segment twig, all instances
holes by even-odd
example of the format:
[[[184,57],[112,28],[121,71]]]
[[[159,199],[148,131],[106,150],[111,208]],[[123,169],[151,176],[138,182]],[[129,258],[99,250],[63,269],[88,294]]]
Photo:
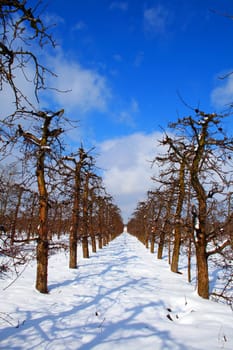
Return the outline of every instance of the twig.
[[[8,289],[14,282],[15,284],[15,282],[22,274],[25,270],[29,263],[29,261],[22,270],[17,276],[14,280],[5,287],[2,289],[4,290]]]

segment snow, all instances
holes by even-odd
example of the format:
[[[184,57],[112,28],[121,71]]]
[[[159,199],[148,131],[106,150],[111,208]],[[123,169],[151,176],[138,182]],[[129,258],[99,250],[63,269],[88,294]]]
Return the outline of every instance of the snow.
[[[88,259],[80,259],[78,269],[72,270],[68,268],[68,253],[61,252],[51,256],[49,260],[49,295],[41,294],[35,290],[35,262],[31,262],[16,281],[8,287],[10,280],[5,278],[0,281],[1,294],[0,307],[0,349],[31,349],[62,350],[68,349],[87,350],[91,349],[96,350],[174,350],[233,349],[233,313],[229,306],[200,298],[192,285],[188,283],[185,274],[175,274],[170,272],[168,264],[165,260],[158,260],[134,237],[125,232],[107,245]]]

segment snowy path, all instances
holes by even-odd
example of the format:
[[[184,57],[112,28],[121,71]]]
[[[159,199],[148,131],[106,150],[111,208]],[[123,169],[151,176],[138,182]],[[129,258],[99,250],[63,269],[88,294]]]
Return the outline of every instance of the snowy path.
[[[171,273],[166,262],[157,260],[133,237],[125,233],[87,260],[81,259],[79,270],[71,270],[67,269],[68,261],[68,256],[61,254],[51,257],[49,275],[50,295],[41,295],[33,289],[34,281],[35,267],[29,267],[21,278],[13,286],[2,292],[1,311],[11,315],[13,322],[19,321],[19,328],[13,328],[0,320],[0,349],[6,349],[87,350],[91,349],[96,350],[174,350],[233,349],[233,319],[231,311],[228,307],[200,299],[194,291],[192,286],[187,283],[184,276]],[[173,321],[168,319],[168,314]]]

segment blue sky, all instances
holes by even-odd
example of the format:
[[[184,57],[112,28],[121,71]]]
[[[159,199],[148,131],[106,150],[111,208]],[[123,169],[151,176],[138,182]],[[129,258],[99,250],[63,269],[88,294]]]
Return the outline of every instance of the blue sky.
[[[219,105],[212,95],[214,90],[220,83],[218,76],[222,73],[232,69],[232,49],[231,45],[233,28],[232,20],[220,15],[233,13],[233,6],[232,1],[167,0],[163,1],[107,1],[103,0],[67,1],[57,0],[49,2],[48,11],[55,15],[54,20],[58,19],[58,24],[54,33],[66,60],[78,63],[82,68],[98,73],[100,77],[104,79],[103,100],[106,104],[105,108],[92,108],[86,113],[84,118],[79,114],[85,125],[87,137],[100,141],[117,136],[123,136],[140,131],[148,133],[166,125],[170,121],[179,115],[183,116],[187,111],[178,96],[178,91],[186,102],[194,107],[199,106],[207,111],[217,109]],[[210,11],[215,9],[219,14]]]
[[[54,54],[54,67],[58,72],[58,87],[65,89],[73,89],[69,96],[53,96],[54,102],[65,108],[68,115],[79,120],[80,128],[71,135],[69,142],[75,145],[82,141],[86,147],[96,146],[97,163],[103,170],[103,177],[108,190],[122,210],[122,215],[126,223],[139,200],[145,199],[146,191],[154,187],[151,176],[158,174],[158,169],[152,168],[150,162],[161,150],[157,143],[162,136],[162,129],[166,127],[168,122],[192,113],[181,101],[179,94],[189,106],[201,108],[207,112],[222,111],[233,99],[233,77],[222,81],[218,78],[233,69],[233,51],[232,47],[233,27],[232,19],[223,15],[233,15],[233,2],[229,0],[165,0],[161,1],[125,0],[118,1],[104,0],[66,1],[62,0],[50,1],[46,10],[50,20],[58,23],[53,33],[59,45]]]
[[[51,31],[58,44],[55,50],[42,51],[42,55],[48,65],[59,77],[48,81],[49,85],[61,90],[71,90],[66,93],[58,93],[54,90],[45,92],[41,99],[41,108],[64,108],[68,117],[79,121],[79,128],[69,132],[67,143],[72,148],[77,148],[82,141],[85,148],[96,147],[97,163],[103,170],[103,176],[108,192],[112,195],[122,210],[122,214],[126,223],[138,201],[145,197],[146,191],[155,186],[150,177],[158,172],[158,168],[151,169],[151,161],[161,149],[157,145],[162,136],[162,132],[169,122],[191,113],[181,100],[179,94],[189,106],[198,107],[206,112],[223,111],[233,100],[233,76],[220,81],[219,77],[233,70],[233,51],[232,47],[233,29],[233,20],[225,15],[233,15],[233,0],[122,0],[118,1],[104,0],[48,0],[43,14],[48,24],[57,23]],[[230,119],[227,126],[230,132],[231,126]]]

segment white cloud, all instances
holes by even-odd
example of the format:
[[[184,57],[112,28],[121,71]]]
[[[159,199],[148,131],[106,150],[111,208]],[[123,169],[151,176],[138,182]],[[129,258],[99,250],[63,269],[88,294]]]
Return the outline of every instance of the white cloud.
[[[83,21],[78,21],[75,25],[73,29],[76,30],[80,31],[86,29],[87,28],[87,24]]]
[[[0,120],[2,120],[4,119],[11,114],[15,112],[14,95],[12,89],[8,86],[10,85],[3,84],[2,90],[0,94],[0,103],[1,107],[0,116]]]
[[[34,69],[29,63],[27,69],[24,69],[24,73],[19,69],[14,69],[14,81],[15,85],[22,95],[26,97],[29,102],[34,106],[37,107],[38,105],[35,95],[35,86],[33,82],[34,76]],[[0,114],[0,118],[1,120],[15,112],[16,108],[15,101],[15,96],[12,89],[9,84],[4,83],[1,90],[0,97],[0,103],[1,107]],[[21,103],[27,105],[24,99],[21,97]],[[30,106],[27,107],[31,110],[33,108]]]
[[[127,11],[128,7],[128,3],[123,1],[115,1],[110,4],[110,8],[111,10],[116,9],[123,11]]]
[[[58,76],[56,77],[48,73],[44,84],[50,88],[43,91],[39,94],[40,102],[40,108],[56,109],[60,108],[64,108],[67,114],[79,114],[89,112],[94,110],[106,112],[112,93],[107,81],[106,77],[95,70],[85,68],[78,63],[66,58],[61,53],[56,56],[52,57],[47,55],[46,62],[42,63]],[[24,75],[20,69],[14,71],[16,85],[34,106],[38,107],[34,92],[35,87],[33,83],[34,73],[34,67],[29,64]],[[4,85],[0,95],[1,111],[2,116],[14,112],[15,105],[13,104],[14,98],[12,90],[9,86]]]
[[[65,23],[65,21],[63,17],[58,15],[57,14],[53,12],[54,13],[49,12],[51,13],[45,12],[47,13],[43,13],[43,20],[44,24],[50,28],[58,27],[60,25]]]
[[[132,99],[131,102],[131,110],[133,113],[137,113],[139,110],[138,102],[134,99]]]
[[[124,109],[119,112],[116,118],[117,118],[117,122],[118,122],[131,127],[135,127],[135,123],[134,119],[135,115],[139,112],[139,108],[138,103],[134,98],[132,98],[128,107]]]
[[[144,199],[148,190],[152,188],[154,184],[151,177],[157,173],[158,169],[151,167],[152,161],[159,152],[162,152],[162,149],[158,142],[162,138],[162,134],[158,132],[156,132],[149,134],[137,133],[127,136],[105,141],[99,145],[100,155],[97,160],[98,166],[104,169],[103,174],[103,180],[108,192],[113,196],[116,201],[116,203],[122,211],[122,215],[125,221],[127,221],[140,200]]]
[[[53,66],[53,70],[57,75],[50,84],[51,86],[55,86],[56,90],[51,90],[53,101],[63,108],[69,113],[74,112],[85,113],[91,111],[91,110],[106,111],[109,99],[111,99],[111,90],[108,85],[106,78],[96,71],[82,67],[78,62],[75,62],[70,59],[69,60],[59,56],[52,59]],[[68,91],[62,93],[58,91]]]
[[[136,67],[140,67],[144,59],[144,53],[145,52],[142,51],[138,52],[135,58],[134,62],[134,66]]]
[[[145,31],[154,34],[160,34],[165,32],[167,28],[169,18],[169,14],[165,7],[161,5],[159,5],[155,7],[147,8],[144,12],[144,27]]]
[[[123,60],[121,55],[119,54],[114,54],[113,57],[114,60],[118,62],[122,62],[122,60]]]
[[[228,77],[223,80],[221,86],[216,87],[212,92],[211,95],[211,100],[212,104],[216,107],[223,107],[229,104],[232,104],[233,102],[233,75],[229,75]]]

